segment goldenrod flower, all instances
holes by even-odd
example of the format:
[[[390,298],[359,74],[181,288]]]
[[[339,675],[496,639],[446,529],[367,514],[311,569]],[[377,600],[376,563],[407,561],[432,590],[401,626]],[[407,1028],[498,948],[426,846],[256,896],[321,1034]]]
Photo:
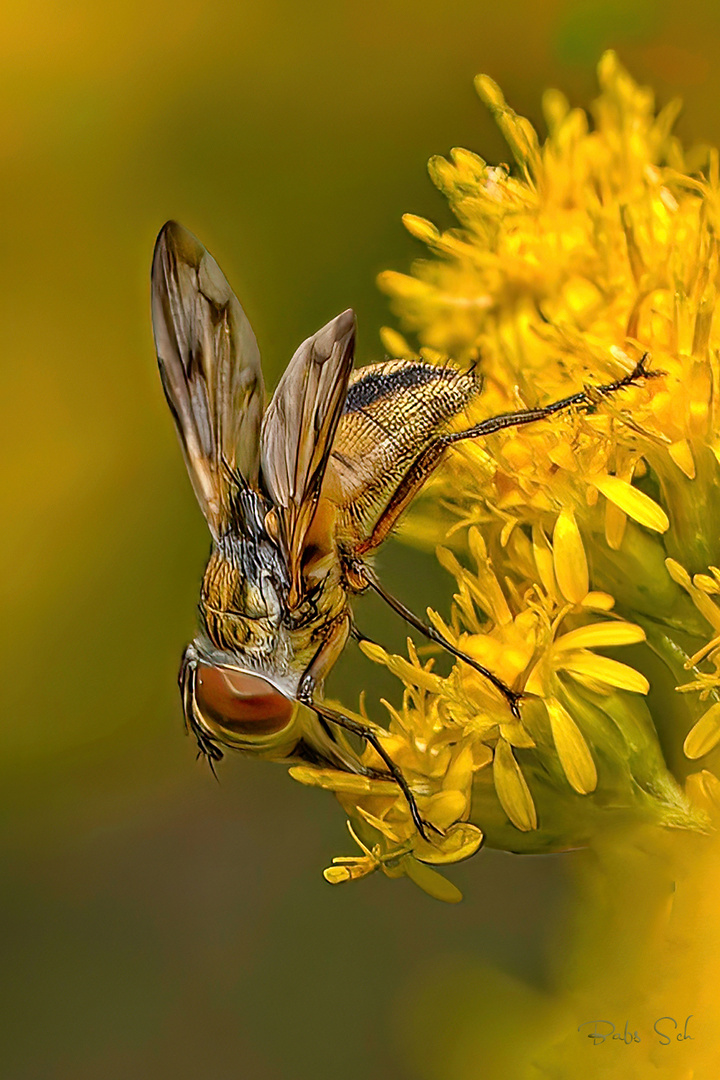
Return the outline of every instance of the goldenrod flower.
[[[426,842],[414,830],[405,802],[391,784],[306,768],[293,771],[298,779],[336,789],[363,852],[325,872],[330,881],[348,880],[377,867],[390,876],[406,874],[437,897],[459,898],[428,864],[450,863],[475,852],[482,842],[514,851],[550,851],[581,845],[615,822],[636,821],[707,830],[720,783],[720,531],[718,405],[720,184],[717,153],[686,153],[672,132],[677,102],[656,113],[652,92],[636,85],[610,52],[599,63],[600,95],[588,116],[551,90],[542,102],[549,134],[543,143],[529,122],[513,112],[492,80],[480,75],[475,86],[507,139],[515,164],[492,166],[466,149],[430,161],[430,176],[448,200],[459,226],[445,232],[410,214],[404,223],[431,251],[408,275],[388,271],[379,277],[404,330],[417,336],[417,350],[395,329],[382,332],[386,348],[395,355],[480,362],[485,391],[467,420],[550,402],[579,389],[621,378],[647,353],[658,377],[600,400],[593,409],[555,415],[551,420],[499,432],[483,442],[458,443],[429,493],[453,515],[452,550],[438,550],[439,561],[457,582],[453,605],[447,614],[428,613],[439,630],[525,697],[520,721],[481,676],[459,661],[445,678],[410,648],[407,660],[366,645],[368,656],[388,667],[404,685],[402,705],[390,706],[384,744],[411,784],[423,816],[439,831]],[[412,519],[423,542],[447,542],[421,507]],[[604,652],[622,647],[622,658]]]

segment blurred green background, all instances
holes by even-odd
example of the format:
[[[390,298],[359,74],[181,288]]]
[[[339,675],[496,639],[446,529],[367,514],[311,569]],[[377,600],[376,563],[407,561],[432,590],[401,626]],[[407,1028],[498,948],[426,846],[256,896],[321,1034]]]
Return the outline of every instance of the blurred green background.
[[[383,358],[377,331],[389,318],[373,277],[384,267],[403,269],[420,250],[399,225],[404,210],[447,221],[447,212],[425,175],[427,157],[463,144],[496,161],[508,154],[472,89],[472,76],[483,70],[499,81],[512,105],[538,123],[541,90],[559,84],[578,105],[595,96],[594,66],[602,50],[612,45],[635,76],[656,86],[661,102],[680,92],[687,103],[679,129],[687,140],[720,142],[720,10],[714,0],[570,0],[506,5],[408,0],[359,4],[174,0],[49,3],[6,0],[0,20],[0,216],[2,220],[3,392],[0,401],[4,472],[1,779],[2,841],[0,1075],[9,1080],[93,1080],[97,1078],[373,1077],[378,1080],[502,1075],[499,1046],[515,1036],[524,1001],[547,990],[547,961],[568,905],[567,866],[577,856],[520,858],[487,851],[450,873],[467,896],[461,907],[444,908],[402,882],[377,878],[334,890],[320,876],[332,855],[351,852],[341,811],[329,795],[296,786],[280,768],[236,758],[224,761],[217,785],[184,736],[175,679],[181,650],[194,631],[195,597],[208,545],[156,374],[148,305],[149,266],[155,234],[173,216],[197,233],[223,266],[254,324],[271,386],[299,341],[348,305],[359,312],[361,363]],[[417,607],[447,605],[450,587],[431,558],[392,541],[380,560],[386,584]],[[352,705],[364,686],[377,697],[383,672],[348,649],[329,689]],[[361,625],[390,645],[400,646],[405,632],[368,601],[359,606]],[[437,1040],[426,1014],[436,989],[445,1005]],[[475,1034],[452,1057],[454,1022]]]

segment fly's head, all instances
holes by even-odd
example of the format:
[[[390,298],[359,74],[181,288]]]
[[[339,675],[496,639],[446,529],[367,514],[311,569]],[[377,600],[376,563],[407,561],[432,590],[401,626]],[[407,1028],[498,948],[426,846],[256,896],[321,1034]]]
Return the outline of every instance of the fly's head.
[[[200,750],[213,761],[222,756],[219,745],[268,754],[287,747],[295,721],[295,693],[297,679],[284,627],[289,578],[284,554],[266,524],[269,506],[259,493],[246,488],[234,496],[228,527],[215,544],[203,580],[199,607],[203,631],[185,652],[179,678],[186,722],[196,737]]]
[[[187,729],[195,736],[199,750],[212,764],[223,757],[223,747],[252,753],[257,756],[277,760],[287,759],[299,740],[302,728],[299,703],[294,698],[292,681],[272,676],[243,665],[243,655],[218,651],[202,636],[187,647],[181,663],[179,682]]]

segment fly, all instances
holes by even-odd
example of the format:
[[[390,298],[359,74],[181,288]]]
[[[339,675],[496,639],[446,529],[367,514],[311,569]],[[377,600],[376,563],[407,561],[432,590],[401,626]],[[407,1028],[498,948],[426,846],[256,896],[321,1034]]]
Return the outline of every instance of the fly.
[[[418,831],[427,836],[412,790],[373,729],[323,703],[323,684],[350,636],[362,638],[353,623],[351,598],[370,588],[417,630],[486,677],[517,718],[521,694],[457,648],[385,590],[368,561],[453,444],[545,418],[572,406],[584,408],[648,375],[644,356],[633,372],[612,383],[574,394],[550,405],[494,416],[460,432],[449,432],[450,424],[481,391],[476,372],[410,360],[391,360],[354,370],[355,315],[348,309],[299,346],[266,408],[259,347],[246,315],[214,259],[188,230],[169,221],[158,235],[152,269],[152,312],[155,341],[163,388],[176,425],[190,479],[214,541],[201,586],[199,634],[184,652],[179,679],[186,723],[212,766],[229,747],[281,762],[307,762],[344,771],[394,780],[402,791]],[[374,748],[388,771],[368,769],[337,731],[352,732]]]

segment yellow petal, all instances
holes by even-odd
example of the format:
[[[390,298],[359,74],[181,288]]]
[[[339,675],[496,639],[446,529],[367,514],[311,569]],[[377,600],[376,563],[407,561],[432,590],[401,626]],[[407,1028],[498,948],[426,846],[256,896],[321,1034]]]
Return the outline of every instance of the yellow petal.
[[[530,672],[523,689],[525,693],[539,696],[543,696],[544,692],[545,683],[548,673],[548,666],[545,657],[541,657]]]
[[[374,643],[367,641],[360,641],[360,647],[367,657],[377,663],[384,664],[390,672],[408,684],[436,693],[441,692],[444,682],[442,678],[412,664],[400,656],[388,654],[384,649]]]
[[[520,830],[529,831],[537,828],[537,816],[533,800],[527,784],[508,742],[501,738],[496,745],[493,766],[493,779],[497,795],[502,807],[513,825]]]
[[[444,679],[410,663],[400,656],[391,656],[388,663],[388,670],[406,683],[435,694],[441,693],[444,685]]]
[[[577,459],[573,448],[568,441],[563,439],[548,451],[548,457],[553,463],[570,472],[576,472],[578,467]]]
[[[402,216],[402,223],[410,234],[416,238],[428,244],[432,243],[438,239],[439,233],[437,227],[425,219],[412,214],[407,213]]]
[[[710,707],[696,723],[686,737],[683,747],[686,756],[691,759],[697,759],[709,753],[720,741],[720,703],[716,703]]]
[[[474,770],[479,770],[484,768],[492,762],[493,758],[493,753],[491,748],[484,743],[477,743],[472,747],[473,763]]]
[[[466,822],[459,822],[448,829],[442,837],[433,836],[430,842],[417,839],[414,849],[414,854],[416,858],[425,863],[436,865],[445,865],[464,860],[475,854],[481,845],[484,838],[481,830],[476,826]]]
[[[458,888],[436,871],[411,857],[407,857],[402,863],[402,867],[406,875],[425,892],[436,899],[450,903],[459,903],[462,899],[462,894]]]
[[[673,559],[667,557],[665,564],[668,571],[673,580],[687,590],[696,606],[702,615],[716,631],[720,630],[720,610],[708,595],[693,585],[689,574],[682,566]]]
[[[323,874],[324,879],[332,884],[337,884],[351,880],[352,877],[350,867],[342,866],[334,866],[324,869]]]
[[[397,297],[425,301],[433,295],[433,287],[424,282],[420,282],[417,278],[394,271],[382,271],[376,278],[377,284],[381,290]]]
[[[502,456],[513,472],[520,473],[528,468],[533,462],[533,453],[531,447],[520,439],[510,437],[503,445],[501,449]]]
[[[615,601],[613,597],[607,593],[595,591],[590,591],[582,602],[582,606],[591,610],[602,611],[610,611],[614,607]]]
[[[534,740],[522,723],[514,720],[508,723],[501,723],[499,726],[500,734],[513,746],[517,748],[532,748],[536,745]]]
[[[386,664],[388,659],[388,653],[382,647],[375,643],[367,640],[363,640],[359,644],[361,650],[368,658],[374,662],[382,664]]]
[[[546,122],[551,134],[558,128],[566,118],[570,110],[569,102],[563,93],[554,89],[546,89],[543,94],[542,101],[542,107]]]
[[[541,583],[549,595],[553,597],[556,595],[556,585],[553,567],[553,554],[551,546],[544,532],[540,526],[534,524],[532,528],[532,542],[534,558]]]
[[[697,573],[693,577],[693,584],[699,589],[709,595],[716,595],[720,594],[720,587],[716,578],[709,575]]]
[[[460,749],[451,762],[443,779],[443,787],[452,790],[464,791],[468,788],[472,780],[473,764],[473,750],[471,744],[466,744]]]
[[[628,482],[616,476],[608,475],[598,475],[590,478],[589,482],[595,485],[601,493],[621,510],[634,520],[652,530],[663,533],[669,528],[669,520],[663,509],[648,496]]]
[[[415,355],[404,337],[392,328],[386,327],[382,327],[380,331],[381,342],[390,357],[409,358]]]
[[[589,677],[607,685],[644,694],[649,691],[649,684],[646,678],[638,671],[613,659],[587,652],[570,655],[560,666],[569,673]]]
[[[505,100],[502,91],[496,82],[491,78],[484,74],[478,74],[474,80],[476,91],[486,105],[492,108],[501,108],[505,106]]]
[[[467,812],[467,799],[461,791],[455,790],[444,790],[433,795],[423,804],[423,812],[432,823],[442,829],[446,829],[456,822]]]
[[[720,630],[720,609],[707,594],[694,587],[691,595],[693,602],[702,615],[711,625],[715,631]]]
[[[626,529],[627,521],[627,515],[622,511],[613,503],[609,501],[606,502],[605,517],[605,535],[608,546],[613,550],[619,550],[622,544]]]
[[[621,621],[617,622],[607,621],[587,625],[568,632],[557,639],[554,644],[554,649],[558,650],[594,648],[625,645],[645,641],[645,632],[637,625]]]
[[[589,587],[589,578],[587,560],[582,539],[572,509],[564,508],[557,519],[553,533],[553,551],[555,575],[563,596],[572,603],[580,604],[587,594]]]
[[[402,839],[392,828],[387,822],[366,810],[362,807],[358,805],[356,810],[372,827],[392,841],[396,843],[400,843]]]
[[[556,698],[545,699],[545,704],[550,720],[553,738],[563,770],[571,786],[580,794],[587,794],[595,790],[597,783],[597,770],[586,741],[569,713]]]
[[[512,621],[512,615],[500,583],[492,569],[487,553],[486,545],[479,530],[473,527],[468,531],[468,545],[472,556],[478,567],[477,578],[487,602],[491,605],[490,610],[495,621],[502,626],[509,625]]]
[[[510,517],[505,523],[501,531],[500,538],[501,547],[506,548],[513,531],[518,523],[516,518]]]
[[[340,884],[352,880],[356,880],[370,874],[378,868],[378,864],[369,860],[359,860],[343,865],[337,865],[326,868],[323,872],[323,877],[331,884]]]
[[[669,454],[673,461],[689,479],[694,479],[696,474],[695,463],[691,447],[687,439],[682,439],[672,444],[668,449]]]
[[[709,802],[715,808],[720,807],[720,780],[711,772],[705,769],[687,776],[686,783],[686,793],[692,801],[698,803]]]
[[[669,574],[675,582],[688,590],[692,588],[692,582],[689,574],[682,565],[672,558],[666,558],[665,564]]]

